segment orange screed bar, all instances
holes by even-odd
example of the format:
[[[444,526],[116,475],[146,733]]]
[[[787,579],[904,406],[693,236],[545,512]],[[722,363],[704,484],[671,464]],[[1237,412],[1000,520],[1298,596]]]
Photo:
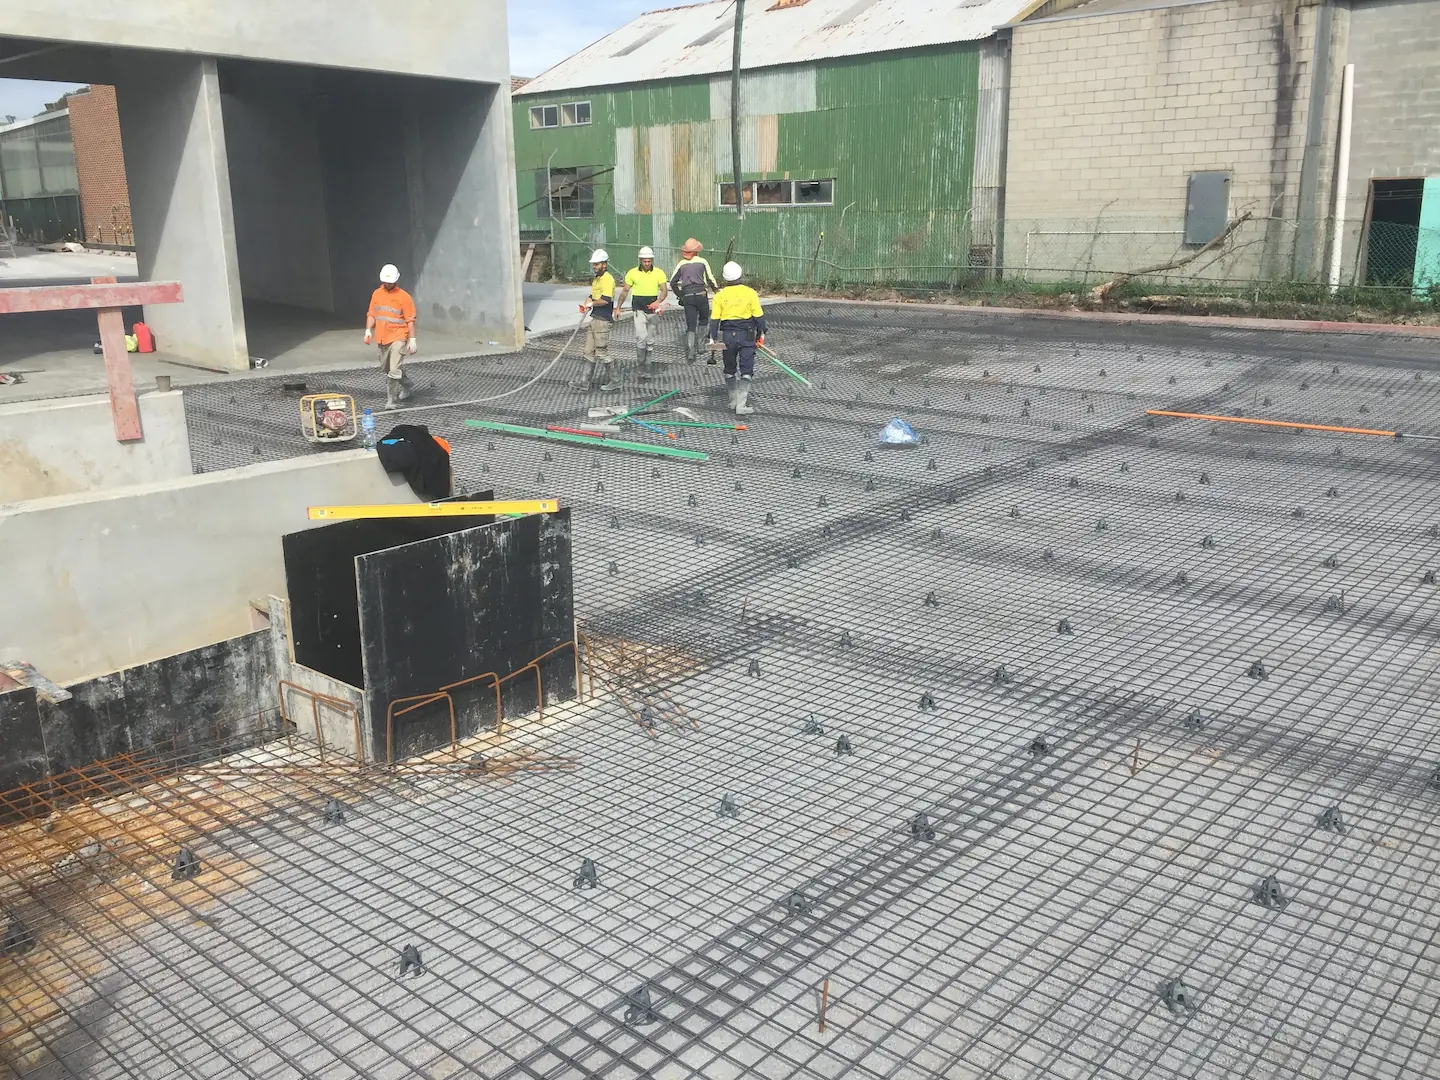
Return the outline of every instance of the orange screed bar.
[[[1401,433],[1394,431],[1348,427],[1252,418],[1231,417],[1216,415],[1157,410],[1147,410],[1147,415],[1230,423],[1245,424],[1373,436],[1380,436],[1396,438],[1401,437]]]

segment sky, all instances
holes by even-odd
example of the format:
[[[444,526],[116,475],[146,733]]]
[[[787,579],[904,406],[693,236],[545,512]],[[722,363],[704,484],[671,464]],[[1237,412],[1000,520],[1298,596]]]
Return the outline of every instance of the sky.
[[[517,76],[532,77],[630,21],[645,11],[682,4],[688,0],[616,0],[599,6],[574,0],[508,0],[510,35],[511,73]]]
[[[514,75],[532,77],[623,25],[645,11],[674,5],[685,0],[615,0],[599,7],[576,0],[507,0],[510,29],[511,70]],[[8,114],[23,120],[33,116],[76,84],[0,79],[0,124]]]
[[[28,119],[43,109],[45,105],[56,100],[68,90],[75,89],[78,84],[41,82],[22,80],[0,79],[0,123],[4,122],[6,116],[13,115],[19,120]]]

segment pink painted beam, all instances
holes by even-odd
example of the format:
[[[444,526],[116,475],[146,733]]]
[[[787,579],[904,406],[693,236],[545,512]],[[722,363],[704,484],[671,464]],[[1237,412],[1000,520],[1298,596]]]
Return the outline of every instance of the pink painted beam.
[[[115,434],[118,442],[140,441],[143,435],[126,341],[123,313],[120,308],[107,306],[99,309],[97,313],[98,328],[105,366]],[[117,288],[113,278],[98,277],[92,279],[93,287]]]
[[[93,284],[7,288],[0,288],[0,314],[51,311],[117,308],[183,302],[182,285],[178,282],[142,282],[118,284],[112,279],[96,279]]]

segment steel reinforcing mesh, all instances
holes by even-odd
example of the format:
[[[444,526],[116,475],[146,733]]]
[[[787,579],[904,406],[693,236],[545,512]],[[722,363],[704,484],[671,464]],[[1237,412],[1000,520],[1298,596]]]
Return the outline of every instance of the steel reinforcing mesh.
[[[106,920],[102,901],[38,903],[85,944],[44,962],[64,1024],[21,1075],[668,1077],[1427,1077],[1436,1074],[1437,727],[1440,476],[1435,450],[1387,439],[1146,417],[1155,408],[1440,433],[1440,349],[1433,339],[1129,325],[901,307],[799,302],[774,305],[770,341],[810,388],[762,362],[746,431],[680,429],[669,444],[710,454],[698,464],[475,430],[464,419],[573,426],[600,403],[637,404],[670,388],[703,420],[727,422],[717,368],[684,364],[675,317],[663,323],[658,377],[638,384],[628,326],[613,335],[626,386],[609,395],[574,392],[575,350],[530,388],[488,405],[400,414],[451,440],[459,487],[511,497],[556,496],[573,511],[576,609],[600,671],[599,693],[482,744],[518,767],[502,776],[439,767],[376,777],[327,772],[299,745],[232,753],[233,795],[194,845],[204,868],[187,903],[207,919]],[[186,391],[195,465],[205,471],[302,454],[296,398],[276,377]],[[563,334],[509,357],[415,365],[423,406],[488,397],[520,386],[553,359]],[[373,404],[384,389],[369,367],[325,379]],[[925,444],[887,450],[877,436],[892,416],[909,420]],[[175,780],[166,797],[210,806],[213,776]],[[397,974],[403,945],[416,944],[424,972]],[[320,814],[332,794],[352,808],[339,826]],[[588,857],[597,887],[575,887]],[[1343,832],[1320,824],[1335,806]]]

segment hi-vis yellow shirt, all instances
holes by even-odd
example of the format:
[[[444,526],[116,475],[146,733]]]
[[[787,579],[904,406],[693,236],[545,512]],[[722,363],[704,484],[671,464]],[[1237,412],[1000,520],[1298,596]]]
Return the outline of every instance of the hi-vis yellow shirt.
[[[750,287],[743,284],[735,284],[722,287],[713,299],[711,317],[713,321],[720,322],[732,320],[736,321],[762,318],[764,314],[756,291]]]
[[[668,284],[668,279],[664,272],[654,267],[649,271],[645,271],[637,267],[631,269],[625,274],[624,281],[625,285],[632,290],[635,295],[653,298],[658,296],[660,286]]]
[[[614,304],[613,300],[616,289],[615,279],[608,269],[593,279],[590,290],[591,311],[592,317],[608,321],[614,321]]]

